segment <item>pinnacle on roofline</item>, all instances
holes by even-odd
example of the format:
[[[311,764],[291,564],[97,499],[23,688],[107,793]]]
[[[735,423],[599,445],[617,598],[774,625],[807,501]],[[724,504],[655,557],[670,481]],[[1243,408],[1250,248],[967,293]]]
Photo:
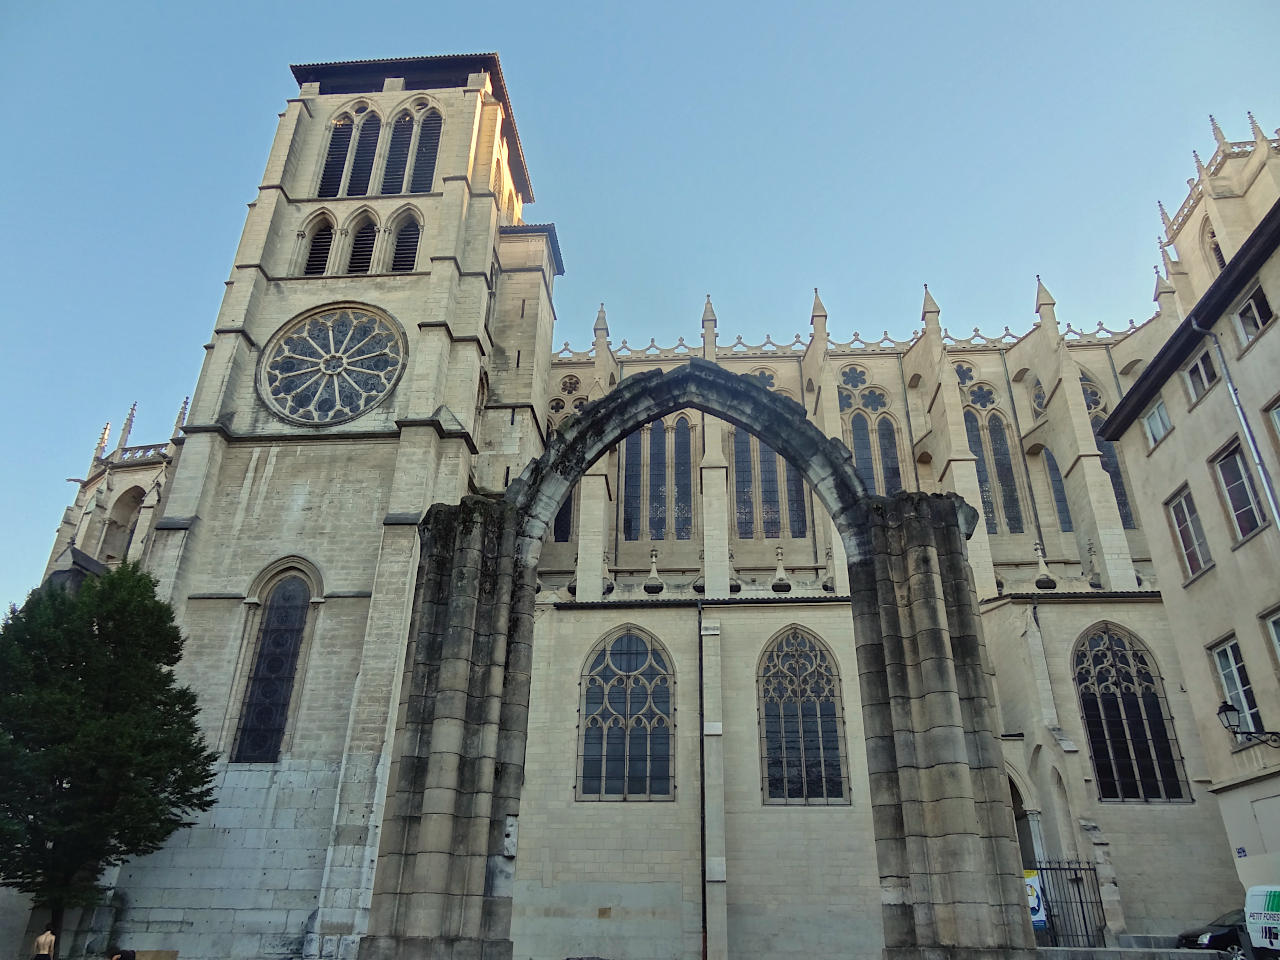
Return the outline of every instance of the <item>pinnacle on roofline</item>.
[[[712,305],[710,293],[706,294],[706,301],[701,319],[705,323],[709,321],[716,322],[717,318]]]

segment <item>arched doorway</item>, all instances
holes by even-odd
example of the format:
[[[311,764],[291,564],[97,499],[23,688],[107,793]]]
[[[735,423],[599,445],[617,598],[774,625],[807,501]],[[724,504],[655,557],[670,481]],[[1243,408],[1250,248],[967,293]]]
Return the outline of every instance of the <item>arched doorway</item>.
[[[820,433],[796,403],[708,362],[696,360],[675,370],[635,375],[563,425],[500,501],[470,496],[457,505],[436,504],[424,520],[415,612],[370,924],[361,955],[380,958],[423,956],[445,942],[495,956],[510,950],[511,882],[526,743],[538,559],[545,535],[565,497],[591,464],[632,431],[678,409],[697,409],[752,432],[797,468],[833,519],[847,557],[887,955],[906,958],[939,951],[987,951],[1013,956],[1032,949],[1016,836],[991,701],[991,680],[965,548],[978,514],[958,497],[903,492],[891,497],[868,496],[845,445]],[[946,869],[948,883],[935,885],[931,872]]]

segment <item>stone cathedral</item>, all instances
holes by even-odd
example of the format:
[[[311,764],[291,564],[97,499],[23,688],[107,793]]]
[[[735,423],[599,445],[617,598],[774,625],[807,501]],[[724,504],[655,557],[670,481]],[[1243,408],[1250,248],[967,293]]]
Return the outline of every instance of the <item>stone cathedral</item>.
[[[498,56],[479,54],[293,66],[299,94],[286,104],[192,395],[168,441],[141,446],[103,436],[51,552],[50,573],[140,561],[156,576],[188,639],[179,678],[199,691],[204,734],[220,754],[217,804],[159,851],[110,871],[111,905],[84,915],[64,939],[73,954],[116,944],[188,958],[332,958],[370,960],[1028,957],[1037,946],[1162,946],[1179,930],[1239,904],[1241,893],[1150,557],[1166,537],[1138,522],[1124,457],[1095,432],[1170,331],[1162,315],[1120,331],[1061,323],[1042,283],[1025,333],[951,335],[930,292],[908,340],[854,333],[850,318],[830,318],[815,290],[805,336],[753,344],[722,335],[710,296],[674,346],[611,330],[602,304],[586,352],[554,343],[553,283],[564,271],[555,226],[527,216],[534,194]],[[561,332],[584,329],[590,318],[560,318]]]

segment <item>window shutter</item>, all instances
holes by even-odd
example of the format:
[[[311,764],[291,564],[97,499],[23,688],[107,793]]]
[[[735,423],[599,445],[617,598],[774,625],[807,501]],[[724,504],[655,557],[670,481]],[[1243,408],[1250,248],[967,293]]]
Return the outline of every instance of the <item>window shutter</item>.
[[[370,113],[363,121],[357,143],[346,196],[364,196],[368,191],[376,151],[381,127],[380,118],[375,114]]]
[[[432,189],[442,125],[442,120],[439,114],[433,111],[428,113],[422,120],[414,161],[410,189],[410,193],[428,193]]]
[[[304,275],[309,276],[323,275],[326,269],[333,237],[333,230],[331,224],[325,223],[316,230],[312,236],[304,269]]]
[[[411,219],[402,225],[397,233],[391,268],[392,272],[409,272],[415,269],[420,232],[417,222]]]
[[[353,131],[353,123],[349,116],[343,115],[334,121],[328,152],[323,170],[318,193],[318,197],[325,198],[338,196],[345,167],[347,155]]]
[[[406,113],[397,118],[393,125],[382,182],[381,191],[382,195],[393,195],[403,192],[404,183],[413,131],[413,121],[410,115]]]
[[[358,230],[353,241],[347,270],[347,274],[357,274],[368,273],[371,265],[374,242],[376,235],[376,228],[372,222],[367,222]]]

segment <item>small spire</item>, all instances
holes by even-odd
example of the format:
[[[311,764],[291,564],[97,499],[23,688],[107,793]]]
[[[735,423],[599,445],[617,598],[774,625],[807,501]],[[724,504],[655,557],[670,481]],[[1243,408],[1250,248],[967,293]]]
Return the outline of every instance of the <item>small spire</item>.
[[[710,294],[707,294],[701,321],[705,323],[709,321],[714,323],[718,321],[712,305]]]
[[[927,330],[931,327],[935,328],[939,325],[940,308],[929,291],[926,283],[924,286],[924,295],[922,307],[921,320]]]
[[[820,316],[824,317],[828,316],[826,309],[820,298],[817,286],[814,289],[814,297],[813,306],[811,312],[811,318]]]
[[[1040,313],[1041,309],[1046,306],[1052,307],[1056,306],[1056,302],[1042,282],[1040,275],[1036,275],[1037,285],[1035,312]]]
[[[101,459],[105,453],[108,441],[111,425],[108,420],[105,424],[100,434],[93,454],[91,460],[91,464],[99,459]]]
[[[117,442],[117,450],[121,449],[127,444],[132,428],[135,417],[137,403],[135,401],[132,405],[126,417]]]
[[[1168,252],[1168,245],[1157,238],[1158,247],[1160,252],[1166,275],[1168,275],[1173,267],[1173,261]]]
[[[609,332],[606,319],[606,313],[603,301],[601,301],[593,329],[596,334],[603,334],[607,337]]]
[[[1252,112],[1250,110],[1247,115],[1250,123],[1251,131],[1255,139],[1259,144],[1267,142],[1267,137],[1260,126],[1257,122]]]
[[[177,436],[184,425],[187,415],[190,398],[189,396],[184,399],[181,405],[175,421],[171,436]]]
[[[1197,151],[1193,150],[1193,155],[1199,179],[1203,180],[1207,175],[1206,169]]]
[[[1172,222],[1162,201],[1158,201],[1158,206],[1163,225],[1167,234],[1172,226]]]
[[[1209,117],[1212,133],[1219,146],[1226,145],[1227,140],[1214,116],[1210,113]]]

